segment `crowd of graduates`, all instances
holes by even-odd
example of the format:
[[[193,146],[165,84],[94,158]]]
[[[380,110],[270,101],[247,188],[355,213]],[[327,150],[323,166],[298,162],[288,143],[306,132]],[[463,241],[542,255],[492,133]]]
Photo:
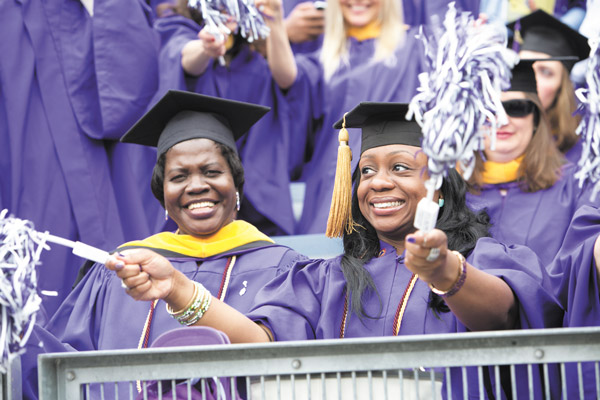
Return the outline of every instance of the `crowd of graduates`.
[[[38,279],[42,306],[22,364],[25,397],[37,398],[36,356],[41,352],[144,348],[163,333],[184,325],[206,325],[225,332],[231,342],[249,342],[597,325],[600,321],[600,298],[598,273],[600,214],[589,185],[581,186],[574,176],[582,154],[575,88],[585,83],[570,80],[573,66],[590,55],[588,22],[598,2],[578,2],[456,1],[453,7],[479,18],[478,23],[507,26],[507,45],[519,53],[521,60],[512,70],[511,87],[499,94],[508,119],[478,157],[472,174],[464,180],[460,170],[451,169],[434,195],[440,210],[435,230],[423,233],[413,226],[417,204],[426,194],[427,158],[421,150],[421,127],[404,117],[428,67],[424,45],[418,36],[421,26],[439,27],[450,2],[442,0],[330,0],[326,2],[257,0],[256,5],[270,31],[266,38],[251,41],[238,30],[238,21],[230,17],[221,33],[204,24],[203,15],[186,1],[98,0],[10,0],[0,3],[0,147],[0,208],[33,222],[36,229],[114,252],[105,265],[88,263],[58,245],[42,253]],[[273,236],[326,233],[340,168],[338,128],[347,128],[352,186],[346,192],[351,222],[343,229],[343,254],[329,260],[314,260],[272,240]],[[305,188],[301,216],[295,215],[291,186],[300,184]],[[595,394],[594,369],[584,366],[585,397]],[[556,395],[561,385],[535,376],[540,388],[549,384]],[[457,395],[462,397],[461,376],[452,376]],[[567,379],[575,379],[576,369],[567,369]],[[526,380],[517,382],[519,390],[526,390]]]

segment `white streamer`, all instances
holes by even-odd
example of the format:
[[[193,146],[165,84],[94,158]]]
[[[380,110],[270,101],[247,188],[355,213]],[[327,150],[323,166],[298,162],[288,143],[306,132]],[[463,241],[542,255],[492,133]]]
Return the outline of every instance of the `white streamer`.
[[[11,358],[18,354],[22,354],[36,319],[36,314],[39,309],[41,300],[37,293],[37,279],[36,268],[38,264],[41,251],[45,246],[45,240],[34,230],[31,222],[7,216],[8,210],[3,210],[0,214],[0,309],[2,324],[0,328],[0,372],[6,373]]]
[[[414,115],[423,132],[422,149],[429,158],[428,166],[430,178],[426,185],[428,189],[427,199],[432,200],[434,190],[439,189],[449,168],[455,168],[458,162],[463,172],[463,176],[468,179],[475,165],[475,152],[484,150],[485,135],[490,136],[491,146],[495,146],[495,136],[497,128],[507,123],[507,118],[500,100],[500,92],[509,88],[510,84],[511,69],[518,60],[517,54],[506,48],[506,34],[504,28],[489,24],[476,25],[469,12],[458,13],[451,2],[442,25],[426,36],[421,28],[420,36],[425,43],[425,53],[430,65],[429,71],[419,75],[420,88],[411,101],[407,118]]]
[[[576,131],[577,134],[581,136],[582,148],[582,152],[581,157],[578,163],[578,169],[574,176],[579,180],[579,186],[582,187],[587,182],[593,185],[591,195],[591,200],[594,201],[600,189],[600,49],[599,45],[600,41],[600,37],[589,40],[591,50],[589,59],[587,63],[586,78],[586,84],[587,88],[577,89],[576,94],[580,102],[578,112],[583,114],[581,121]]]

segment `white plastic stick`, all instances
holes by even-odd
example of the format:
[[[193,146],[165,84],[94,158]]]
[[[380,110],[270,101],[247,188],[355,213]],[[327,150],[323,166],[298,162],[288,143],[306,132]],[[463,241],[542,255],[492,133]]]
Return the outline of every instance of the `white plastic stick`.
[[[73,241],[49,234],[50,233],[46,232],[42,234],[39,234],[41,239],[67,247],[69,247],[73,249],[72,253],[78,256],[101,264],[105,264],[109,256],[109,253],[105,251],[83,243],[78,241]]]

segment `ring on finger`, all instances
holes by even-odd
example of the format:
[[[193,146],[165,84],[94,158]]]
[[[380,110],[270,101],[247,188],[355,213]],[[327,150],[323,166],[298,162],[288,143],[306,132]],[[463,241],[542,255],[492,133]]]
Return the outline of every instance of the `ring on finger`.
[[[440,249],[438,248],[431,248],[427,257],[426,258],[427,261],[430,262],[434,261],[439,257],[440,253]]]
[[[129,289],[127,285],[125,283],[123,279],[121,281],[121,287],[124,289]]]

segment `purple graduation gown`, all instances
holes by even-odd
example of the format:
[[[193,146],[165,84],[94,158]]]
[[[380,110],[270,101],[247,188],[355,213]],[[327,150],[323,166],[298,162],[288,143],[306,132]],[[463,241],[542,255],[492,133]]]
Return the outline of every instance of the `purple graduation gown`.
[[[582,154],[583,146],[582,141],[578,140],[570,149],[565,152],[565,158],[571,163],[577,166],[579,162]]]
[[[567,327],[575,327],[596,326],[600,325],[600,294],[596,264],[593,254],[595,242],[600,233],[600,211],[597,206],[585,205],[576,210],[570,226],[565,236],[563,245],[549,269],[555,293],[562,306],[566,310],[563,325]],[[582,368],[585,398],[596,398],[596,387],[594,363],[583,363]],[[579,391],[576,365],[566,365],[568,398],[579,398]]]
[[[502,242],[509,245],[514,244],[525,245],[532,249],[540,258],[544,265],[549,265],[558,252],[573,216],[578,207],[590,203],[588,191],[579,189],[578,182],[574,177],[575,166],[568,164],[563,167],[562,176],[551,188],[534,192],[523,192],[515,182],[485,186],[479,194],[467,193],[467,202],[471,208],[477,210],[485,208],[490,216],[492,225],[491,232],[493,237]]]
[[[404,44],[397,49],[394,59],[375,63],[371,62],[375,49],[375,38],[359,42],[353,38],[349,39],[349,55],[348,64],[341,63],[340,67],[328,81],[324,80],[322,68],[317,54],[309,55],[297,55],[298,77],[286,95],[292,109],[293,147],[294,151],[290,156],[290,164],[293,170],[303,168],[300,180],[306,182],[306,190],[302,216],[295,234],[321,233],[325,232],[333,188],[337,160],[338,132],[332,128],[333,124],[361,101],[408,102],[415,93],[419,83],[417,77],[424,67],[423,51],[421,42],[415,38],[416,29],[409,29],[406,34]],[[360,146],[360,130],[350,128],[350,146],[354,155],[351,166],[356,167]]]
[[[262,55],[251,50],[247,45],[243,45],[228,67],[221,66],[216,60],[210,63],[206,71],[197,78],[186,75],[181,66],[181,50],[188,41],[196,39],[201,27],[190,19],[177,15],[158,19],[154,25],[161,35],[159,96],[170,89],[188,90],[207,95],[268,106],[273,109],[250,129],[249,133],[238,141],[238,148],[245,172],[244,198],[238,218],[250,222],[267,235],[286,235],[294,233],[295,222],[289,186],[290,176],[294,173],[288,167],[288,156],[290,152],[290,135],[283,133],[289,129],[290,117],[287,105],[279,89],[272,78],[266,61]]]
[[[280,275],[267,285],[257,296],[255,306],[246,316],[262,323],[272,331],[277,341],[340,338],[345,298],[345,280],[340,265],[341,256],[328,260],[307,261],[298,264],[286,274]],[[535,254],[524,246],[505,247],[491,238],[481,238],[468,258],[468,262],[492,275],[500,277],[511,287],[518,301],[519,309],[518,328],[540,328],[559,325],[563,312],[546,286],[548,279],[545,269],[541,267]],[[380,241],[383,255],[368,262],[365,266],[372,276],[379,294],[366,293],[363,302],[366,313],[376,318],[367,318],[362,321],[353,313],[348,313],[344,337],[361,337],[392,336],[396,311],[412,274],[404,265],[404,256],[396,253],[394,248]],[[418,279],[408,300],[399,331],[400,335],[464,332],[468,329],[450,312],[437,314],[428,307],[429,285]],[[452,388],[457,398],[462,398],[460,380],[458,374],[453,380]],[[469,388],[477,393],[476,376],[470,376]],[[519,390],[526,390],[527,381],[519,381]]]
[[[141,0],[114,0],[96,1],[94,17],[90,16],[79,1],[51,0],[5,0],[0,3],[0,133],[0,209],[6,208],[17,217],[33,221],[35,229],[109,250],[126,240],[150,234],[146,227],[148,223],[127,210],[135,199],[121,197],[119,177],[129,177],[129,171],[115,171],[107,148],[116,147],[115,142],[143,112],[156,88],[157,68],[157,43],[149,22],[147,8]],[[44,304],[50,315],[70,291],[78,270],[84,260],[71,254],[71,249],[51,244],[52,251],[43,251],[39,271],[39,289],[58,292],[58,297],[44,297]]]
[[[36,326],[32,337],[27,344],[27,351],[22,358],[24,389],[27,397],[37,398],[37,355],[43,352],[52,352],[121,349],[137,349],[152,302],[136,301],[126,294],[117,275],[102,265],[96,264],[68,297],[45,327]],[[199,259],[181,256],[169,258],[174,267],[183,272],[188,278],[202,283],[214,296],[218,294],[229,257],[236,255],[237,259],[231,271],[231,275],[224,301],[241,312],[248,312],[257,293],[266,283],[279,274],[285,272],[297,261],[305,258],[287,247],[263,242],[259,247],[238,249],[205,259]],[[164,332],[181,327],[167,312],[163,301],[158,301],[150,327],[148,346]],[[118,398],[129,398],[129,385],[121,384]],[[105,392],[106,398],[115,398],[113,385],[106,385]]]

